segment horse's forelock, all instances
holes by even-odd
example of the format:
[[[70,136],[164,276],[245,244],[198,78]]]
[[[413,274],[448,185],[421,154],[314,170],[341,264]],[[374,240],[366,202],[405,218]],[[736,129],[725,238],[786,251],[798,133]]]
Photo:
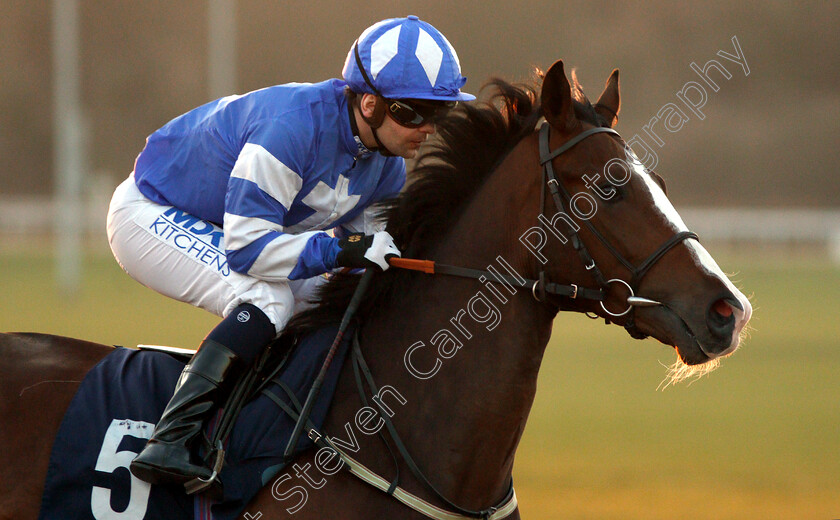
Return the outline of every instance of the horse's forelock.
[[[594,107],[586,95],[576,73],[577,68],[573,68],[571,72],[572,79],[570,83],[573,102],[573,108],[576,116],[579,120],[587,122],[598,127],[608,127],[609,123],[606,119],[595,111]]]

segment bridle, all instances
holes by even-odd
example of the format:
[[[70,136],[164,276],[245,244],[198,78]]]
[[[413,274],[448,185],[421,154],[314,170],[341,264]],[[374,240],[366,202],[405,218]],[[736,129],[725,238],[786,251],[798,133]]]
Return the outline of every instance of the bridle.
[[[588,219],[581,219],[586,227],[631,274],[630,282],[618,278],[606,279],[586,247],[575,228],[568,226],[571,231],[569,239],[580,257],[586,270],[590,273],[600,288],[601,298],[591,298],[598,300],[603,311],[609,316],[615,318],[627,316],[624,327],[633,338],[642,339],[648,337],[635,326],[634,311],[636,307],[642,307],[662,305],[660,302],[637,296],[636,291],[641,280],[647,273],[666,253],[686,239],[692,238],[699,241],[698,235],[690,231],[682,231],[675,234],[637,266],[625,258]],[[552,166],[553,160],[585,139],[595,134],[602,133],[612,134],[620,138],[619,133],[610,128],[598,127],[585,130],[554,150],[550,150],[550,125],[545,121],[539,131],[540,163],[543,167],[544,177],[541,193],[541,211],[545,210],[545,187],[549,188],[556,210],[563,213],[568,205],[571,211],[572,196],[563,184],[559,182]],[[604,302],[611,283],[623,285],[628,289],[627,309],[617,314],[608,310]],[[542,270],[538,276],[541,281],[545,281],[545,274]],[[545,222],[540,218],[540,226],[544,232]],[[590,294],[598,290],[588,289]],[[545,291],[540,296],[545,297]]]
[[[510,268],[508,276],[497,271],[482,270],[442,264],[426,260],[395,258],[388,261],[394,267],[422,271],[429,274],[442,274],[494,282],[515,287],[528,288],[537,302],[553,304],[548,297],[561,297],[573,300],[596,300],[607,315],[606,321],[626,316],[624,327],[633,338],[643,339],[648,336],[637,329],[634,317],[636,307],[661,306],[661,302],[636,295],[638,286],[645,275],[666,253],[686,239],[700,240],[696,233],[689,231],[678,232],[665,242],[637,266],[625,258],[588,219],[580,219],[588,229],[631,274],[629,282],[619,278],[606,279],[578,233],[579,228],[568,225],[572,221],[570,217],[565,221],[570,229],[570,238],[563,243],[570,241],[581,259],[586,270],[594,279],[599,288],[582,287],[576,284],[563,284],[547,281],[545,270],[540,268],[537,280],[524,278]],[[551,193],[554,205],[558,212],[565,213],[565,208],[570,206],[572,197],[563,184],[559,182],[552,166],[552,161],[585,139],[595,134],[606,133],[621,137],[616,131],[610,128],[600,127],[585,130],[554,150],[550,150],[549,139],[550,126],[546,121],[539,130],[540,163],[543,167],[544,179],[542,184],[540,206],[541,216],[545,218],[546,200],[546,186]],[[626,309],[617,313],[606,308],[605,301],[611,284],[623,285],[629,292]],[[546,237],[546,220],[541,219],[539,228]],[[599,316],[586,313],[591,319]],[[500,262],[509,267],[503,260],[499,257]]]

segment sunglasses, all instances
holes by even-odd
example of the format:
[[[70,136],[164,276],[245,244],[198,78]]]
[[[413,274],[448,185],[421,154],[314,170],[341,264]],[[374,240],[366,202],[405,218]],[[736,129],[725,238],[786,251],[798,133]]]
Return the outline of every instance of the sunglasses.
[[[457,105],[457,101],[441,101],[435,102],[419,100],[403,101],[383,98],[386,104],[388,114],[395,122],[402,126],[410,128],[418,128],[430,122],[433,123],[443,117],[453,108]]]

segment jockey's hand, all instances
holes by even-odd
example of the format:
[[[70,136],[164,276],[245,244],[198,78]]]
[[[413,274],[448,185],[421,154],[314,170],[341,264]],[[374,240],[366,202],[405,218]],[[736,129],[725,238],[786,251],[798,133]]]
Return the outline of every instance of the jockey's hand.
[[[394,243],[393,239],[387,231],[381,231],[371,235],[356,233],[339,240],[340,250],[336,257],[336,266],[343,267],[361,268],[376,267],[386,271],[389,267],[388,259],[392,257],[400,257],[401,253]]]

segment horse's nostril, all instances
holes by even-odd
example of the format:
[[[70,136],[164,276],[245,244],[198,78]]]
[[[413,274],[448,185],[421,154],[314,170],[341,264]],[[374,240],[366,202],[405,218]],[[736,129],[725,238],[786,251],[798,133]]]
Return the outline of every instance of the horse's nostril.
[[[733,306],[725,299],[718,299],[709,307],[707,315],[707,320],[710,331],[715,335],[722,338],[730,336],[733,330],[735,323],[735,319]]]
[[[727,318],[733,314],[732,308],[724,299],[718,299],[712,306],[711,310],[716,313],[723,317]]]

